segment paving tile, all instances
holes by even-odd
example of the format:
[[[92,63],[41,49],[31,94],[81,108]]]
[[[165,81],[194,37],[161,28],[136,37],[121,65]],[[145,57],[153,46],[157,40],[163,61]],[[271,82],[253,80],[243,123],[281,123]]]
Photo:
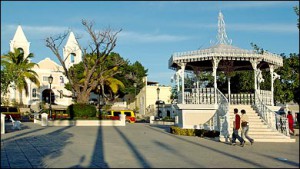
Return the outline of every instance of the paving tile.
[[[47,168],[43,165],[32,165],[32,168]]]
[[[10,168],[10,166],[9,165],[5,165],[1,164],[1,168]]]
[[[11,164],[11,168],[32,168],[32,167],[29,163],[25,163],[21,164],[20,163],[16,164]]]

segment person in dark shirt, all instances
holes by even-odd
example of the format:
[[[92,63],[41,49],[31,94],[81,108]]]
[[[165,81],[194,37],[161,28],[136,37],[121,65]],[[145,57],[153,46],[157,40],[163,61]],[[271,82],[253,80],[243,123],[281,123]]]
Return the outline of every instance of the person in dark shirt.
[[[232,141],[232,145],[235,145],[236,144],[236,140],[237,138],[240,142],[240,145],[243,147],[245,143],[244,139],[243,138],[239,136],[238,132],[240,128],[240,117],[238,113],[238,109],[236,107],[234,110],[235,118],[233,122],[233,126]]]

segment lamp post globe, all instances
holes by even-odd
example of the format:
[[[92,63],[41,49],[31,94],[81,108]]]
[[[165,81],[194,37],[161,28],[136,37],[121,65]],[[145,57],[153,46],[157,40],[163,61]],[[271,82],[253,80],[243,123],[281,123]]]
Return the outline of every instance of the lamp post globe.
[[[50,75],[48,78],[48,82],[50,85],[50,90],[49,105],[49,116],[50,114],[49,120],[52,120],[52,106],[51,108],[52,100],[52,92],[51,85],[53,82],[53,78],[51,74]]]

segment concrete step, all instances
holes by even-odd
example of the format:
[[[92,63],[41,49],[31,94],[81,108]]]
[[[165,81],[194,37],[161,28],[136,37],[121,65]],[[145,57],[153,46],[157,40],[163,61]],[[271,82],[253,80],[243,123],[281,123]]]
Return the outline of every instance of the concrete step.
[[[275,138],[277,139],[271,138],[260,138],[258,139],[254,139],[254,145],[256,141],[257,142],[286,142],[284,143],[289,142],[296,142],[296,139],[292,139],[282,138]]]
[[[290,142],[296,142],[296,139],[286,138],[274,138],[276,139],[272,138],[253,138],[254,140],[254,146],[255,144],[255,143],[264,142],[281,142],[285,143]],[[226,142],[226,139],[224,137],[220,137],[219,140],[222,142]],[[246,138],[245,142],[246,141],[245,145],[250,145],[250,143]],[[237,144],[239,144],[238,142]]]
[[[260,117],[257,113],[249,114],[247,112],[247,116],[250,118],[251,117]],[[236,117],[235,116],[234,114],[232,114],[228,116],[232,117]],[[239,114],[240,116],[242,115],[240,114]]]
[[[269,133],[270,132],[278,134],[276,133],[278,132],[274,132],[272,129],[266,128],[262,129],[264,128],[252,128],[247,132],[249,133],[256,132],[265,133],[263,132]],[[233,131],[231,128],[230,132],[232,133]],[[241,132],[240,130],[239,133]]]
[[[249,122],[254,121],[258,121],[262,122],[263,120],[257,117],[249,117]],[[233,117],[231,117],[230,120],[232,121],[236,118]]]

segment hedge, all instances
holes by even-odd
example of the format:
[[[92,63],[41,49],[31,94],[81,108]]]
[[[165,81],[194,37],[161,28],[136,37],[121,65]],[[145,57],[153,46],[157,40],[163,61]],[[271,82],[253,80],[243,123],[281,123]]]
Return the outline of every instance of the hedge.
[[[183,129],[176,126],[171,126],[170,129],[170,133],[178,135],[190,136],[207,137],[217,137],[221,134],[220,133],[219,131],[210,131],[202,129]]]
[[[96,117],[96,113],[97,111],[95,106],[93,105],[88,104],[76,103],[77,104],[72,104],[67,108],[66,113],[69,114],[70,119],[74,119],[72,118],[76,117],[86,118],[91,117]]]

